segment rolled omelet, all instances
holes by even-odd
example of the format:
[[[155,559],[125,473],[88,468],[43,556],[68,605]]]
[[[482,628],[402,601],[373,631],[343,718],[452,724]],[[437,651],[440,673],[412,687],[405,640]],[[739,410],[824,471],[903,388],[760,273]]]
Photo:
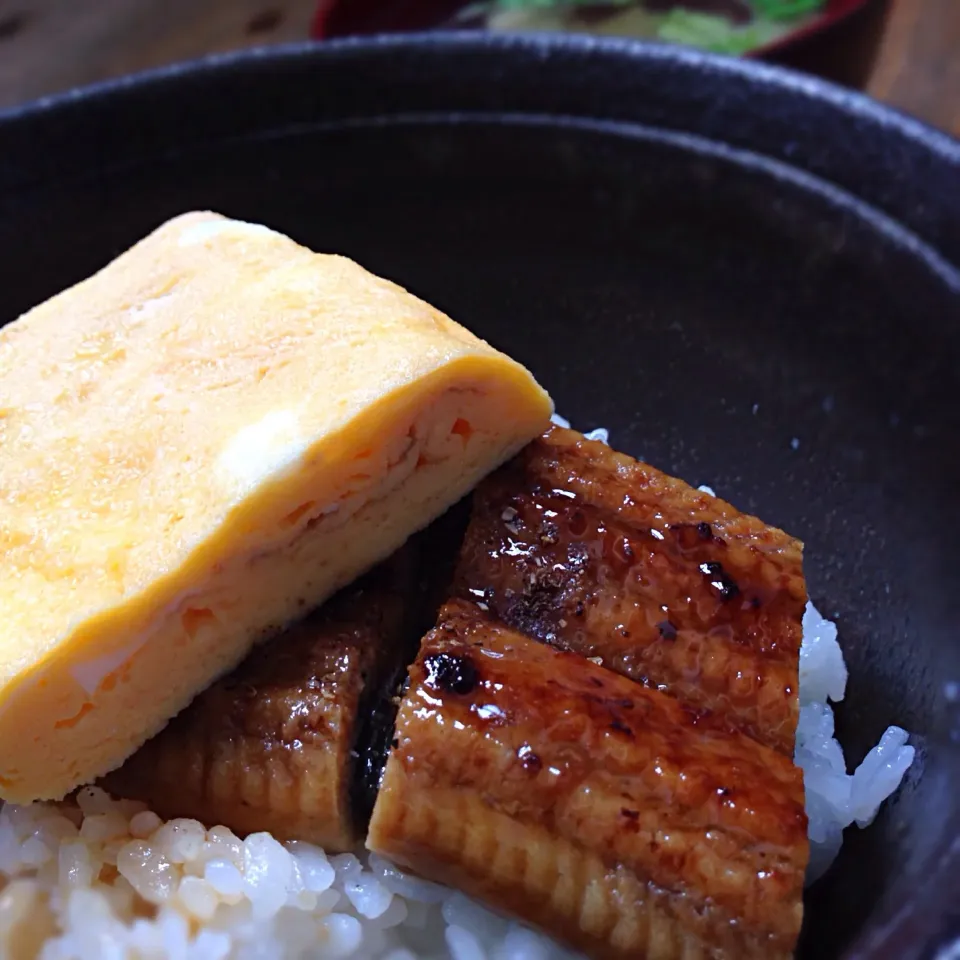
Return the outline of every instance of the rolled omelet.
[[[168,222],[101,271],[0,329],[0,797],[16,802],[60,797],[116,767],[205,687],[240,661],[256,641],[269,637],[381,560],[545,428],[553,406],[528,371],[422,301],[342,257],[315,254],[272,230],[206,213],[190,213]]]

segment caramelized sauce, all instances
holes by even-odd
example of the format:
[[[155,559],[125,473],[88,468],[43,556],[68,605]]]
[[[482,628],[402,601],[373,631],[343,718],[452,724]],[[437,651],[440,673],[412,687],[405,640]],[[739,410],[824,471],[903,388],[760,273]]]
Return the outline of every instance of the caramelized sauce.
[[[785,534],[651,468],[565,430],[554,429],[480,486],[458,569],[457,595],[483,601],[494,615],[534,638],[588,657],[635,680],[665,690],[697,711],[716,711],[729,725],[791,756],[798,708],[796,695],[802,615],[806,599],[800,544]]]
[[[637,942],[617,943],[612,931],[584,929],[578,908],[562,917],[540,885],[558,882],[544,864],[555,854],[563,858],[577,894],[595,905],[610,883],[608,914],[626,916],[641,931],[654,910],[679,942],[691,936],[706,956],[789,957],[799,926],[807,844],[801,773],[786,756],[729,729],[715,716],[693,712],[672,697],[637,684],[579,656],[556,650],[516,632],[467,601],[453,601],[442,610],[439,625],[423,641],[397,721],[397,739],[371,826],[370,845],[432,878],[450,882],[560,933],[594,956],[646,956]],[[510,842],[528,851],[525,866],[512,878],[499,872],[502,846]],[[607,866],[600,885],[575,887],[597,862]],[[454,823],[466,803],[472,812],[470,824]],[[652,956],[695,956],[679,947]],[[486,850],[486,857],[471,861],[472,848]]]

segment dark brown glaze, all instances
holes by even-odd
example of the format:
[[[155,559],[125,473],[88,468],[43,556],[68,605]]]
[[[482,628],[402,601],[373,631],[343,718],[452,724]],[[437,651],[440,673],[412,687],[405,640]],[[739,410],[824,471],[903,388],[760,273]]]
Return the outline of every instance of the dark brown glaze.
[[[666,692],[696,711],[714,711],[733,728],[792,756],[798,709],[798,664],[806,590],[802,570],[802,545],[793,538],[688,485],[572,431],[554,428],[479,486],[457,574],[457,595],[484,603],[500,619],[535,638],[582,655],[635,680]]]
[[[384,564],[286,632],[257,648],[237,669],[199,695],[189,707],[104,781],[106,788],[116,795],[143,800],[162,817],[193,817],[209,825],[224,824],[240,834],[268,830],[281,839],[306,839],[334,851],[353,850],[361,840],[393,728],[396,683],[413,655],[409,616],[417,595],[417,549],[409,544]]]
[[[394,724],[409,665],[415,656],[420,639],[435,623],[439,609],[450,593],[458,556],[470,515],[470,500],[466,498],[451,507],[428,527],[414,536],[392,562],[401,564],[405,580],[394,579],[395,590],[402,586],[404,611],[400,650],[385,677],[369,687],[367,695],[360,703],[351,802],[355,821],[364,825],[369,821],[380,784],[389,748],[394,736]]]
[[[397,735],[368,833],[368,847],[428,877],[454,886],[542,926],[596,957],[645,957],[657,960],[694,957],[767,958],[790,956],[800,927],[807,843],[801,772],[782,754],[685,709],[678,701],[575,656],[536,642],[487,617],[475,605],[456,600],[443,609],[439,626],[425,637],[397,718]]]

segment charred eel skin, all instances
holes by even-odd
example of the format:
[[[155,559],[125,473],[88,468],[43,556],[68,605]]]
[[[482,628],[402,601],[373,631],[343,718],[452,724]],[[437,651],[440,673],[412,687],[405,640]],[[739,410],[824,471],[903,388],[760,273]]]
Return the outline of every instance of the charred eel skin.
[[[102,784],[115,795],[145,801],[163,818],[190,817],[209,825],[222,823],[242,835],[267,830],[279,838],[315,842],[329,851],[349,851],[361,847],[391,743],[401,688],[423,634],[435,623],[437,610],[449,591],[469,514],[468,500],[454,506],[365,577],[346,588],[319,609],[251,653],[238,668],[200,694],[188,708]]]
[[[424,640],[399,711],[396,735],[368,833],[368,848],[428,878],[449,884],[550,931],[593,957],[675,960],[791,957],[800,926],[807,843],[801,772],[784,755],[685,709],[679,702],[580,658],[535,641],[490,618],[473,604],[454,600],[442,610],[439,624]]]
[[[539,640],[579,654],[639,682],[672,695],[695,712],[712,711],[730,726],[792,757],[798,712],[798,673],[802,616],[807,597],[802,568],[802,544],[788,535],[644,464],[569,430],[554,428],[481,484],[474,496],[474,507],[457,574],[456,595],[479,602],[507,624]]]
[[[206,824],[224,824],[240,834],[268,830],[279,839],[309,840],[331,851],[351,851],[361,843],[392,732],[397,684],[416,649],[408,621],[415,596],[417,550],[408,545],[385,563],[287,631],[256,649],[237,669],[201,693],[188,708],[103,782],[113,795],[143,800],[162,817],[192,817]]]

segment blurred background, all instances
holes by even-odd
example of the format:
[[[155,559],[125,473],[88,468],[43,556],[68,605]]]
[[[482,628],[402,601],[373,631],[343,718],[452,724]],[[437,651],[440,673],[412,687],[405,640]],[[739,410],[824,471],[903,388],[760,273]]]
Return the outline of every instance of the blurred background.
[[[423,29],[555,29],[644,36],[777,61],[860,90],[956,135],[960,135],[960,0],[474,0],[106,0],[0,0],[0,109],[83,84],[202,55],[267,44],[394,30]]]

